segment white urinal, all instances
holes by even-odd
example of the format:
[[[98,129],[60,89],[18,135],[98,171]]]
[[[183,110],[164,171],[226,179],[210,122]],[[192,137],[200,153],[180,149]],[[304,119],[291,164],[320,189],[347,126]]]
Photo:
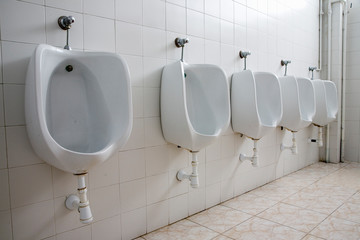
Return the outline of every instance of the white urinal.
[[[224,71],[220,68],[214,65],[202,64],[188,64],[180,61],[164,66],[162,75],[161,90],[161,121],[164,138],[169,142],[191,151],[198,151],[214,142],[217,137],[228,127],[230,120],[230,105],[228,83]]]
[[[336,115],[338,111],[338,107],[337,92],[336,85],[332,81],[316,79],[311,81],[314,87],[315,93],[316,107],[316,111],[315,115],[313,119],[313,124],[318,125],[316,126],[322,127],[328,124],[336,119]]]
[[[232,123],[233,130],[246,136],[254,140],[253,155],[248,157],[244,154],[240,154],[239,158],[241,161],[250,160],[255,167],[259,166],[258,159],[257,141],[273,129],[276,128],[282,117],[282,101],[280,85],[278,78],[273,73],[259,72],[254,73],[250,70],[246,70],[233,74],[231,86],[231,101]]]
[[[202,64],[187,64],[181,61],[177,61],[164,67],[162,74],[161,87],[161,121],[163,134],[166,141],[186,149],[192,153],[192,173],[188,174],[183,170],[179,170],[176,178],[180,181],[186,179],[190,180],[191,187],[195,188],[199,187],[198,167],[197,152],[214,142],[228,126],[230,122],[230,103],[228,82],[224,71],[220,68],[214,65]]]
[[[29,63],[26,81],[25,102],[25,111],[27,130],[30,141],[36,153],[46,162],[62,170],[76,174],[84,174],[93,166],[106,160],[117,150],[126,143],[132,129],[132,114],[131,91],[128,66],[120,56],[110,53],[69,51],[42,44],[37,47]]]
[[[292,145],[287,146],[283,142],[280,146],[281,151],[287,149],[291,150],[293,154],[297,154],[296,135],[294,133],[310,125],[314,116],[315,112],[315,101],[314,88],[310,80],[310,79],[291,76],[284,76],[279,78],[283,102],[283,114],[282,119],[279,125],[292,132]]]
[[[250,70],[244,70],[244,71],[232,74],[231,95],[232,126],[234,131],[245,135],[250,138],[257,140],[266,135],[270,131],[276,127],[280,121],[282,116],[282,101],[279,80],[273,73],[257,72],[254,73]]]
[[[298,77],[290,76],[279,77],[283,102],[283,115],[281,121],[279,125],[284,127],[290,131],[296,132],[308,126],[312,123],[313,118],[315,114],[315,101],[314,88],[311,83],[310,79]]]

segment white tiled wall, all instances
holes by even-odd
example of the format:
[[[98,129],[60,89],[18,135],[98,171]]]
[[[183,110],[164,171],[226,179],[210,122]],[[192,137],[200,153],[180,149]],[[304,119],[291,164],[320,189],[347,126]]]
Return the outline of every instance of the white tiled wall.
[[[252,142],[232,132],[231,127],[213,144],[199,153],[200,189],[191,189],[187,181],[179,183],[175,177],[177,170],[190,168],[190,156],[188,152],[165,142],[161,131],[159,101],[161,70],[164,65],[180,58],[180,49],[174,48],[175,37],[188,37],[190,42],[185,49],[185,61],[192,63],[210,63],[222,66],[230,79],[232,72],[243,70],[243,62],[238,56],[239,50],[248,50],[253,53],[248,59],[248,68],[257,71],[268,71],[283,76],[284,70],[280,65],[280,59],[292,59],[288,72],[300,76],[309,76],[308,67],[316,65],[318,60],[318,0],[108,0],[104,1],[88,0],[23,0],[1,0],[0,5],[0,234],[0,239],[123,239],[131,239],[205,209],[317,161],[319,153],[316,144],[307,144],[307,137],[317,137],[316,128],[310,127],[297,133],[299,153],[296,157],[288,151],[280,153],[280,142],[291,143],[291,135],[278,128],[259,141],[260,168],[253,168],[249,162],[240,163],[238,157],[240,152],[251,154]],[[95,220],[93,224],[85,226],[78,221],[78,213],[65,210],[64,203],[66,195],[76,192],[76,177],[49,166],[35,155],[27,138],[24,117],[24,87],[27,63],[32,52],[38,43],[46,43],[61,47],[65,45],[65,32],[57,27],[57,18],[62,15],[72,15],[77,19],[70,31],[70,45],[76,50],[117,52],[125,58],[130,68],[133,96],[134,122],[131,136],[126,146],[105,163],[90,170],[87,180],[91,205]],[[347,120],[359,122],[359,107],[347,105],[357,110]],[[349,77],[356,86],[356,65],[349,69]],[[359,19],[351,21],[354,30]],[[358,39],[359,35],[354,33],[351,38]],[[349,54],[349,58],[355,58],[360,56]],[[356,91],[352,86],[349,91]]]
[[[347,55],[347,69],[346,73],[347,77],[346,82],[346,90],[345,126],[345,160],[354,161],[358,162],[360,154],[359,152],[360,136],[360,61],[360,49],[359,45],[360,39],[360,0],[350,0],[348,4],[352,3],[352,8],[349,9],[348,18],[348,23]]]

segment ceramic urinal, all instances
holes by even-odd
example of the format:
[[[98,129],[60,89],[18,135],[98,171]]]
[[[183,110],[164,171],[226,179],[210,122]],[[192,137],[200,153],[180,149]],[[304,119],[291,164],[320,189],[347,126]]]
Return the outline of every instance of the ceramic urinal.
[[[231,94],[232,126],[234,131],[245,135],[250,138],[257,140],[266,135],[270,131],[276,127],[280,121],[282,116],[282,101],[279,80],[274,74],[262,72],[253,72],[250,70],[245,70],[241,72],[234,73],[232,77]]]
[[[46,162],[62,170],[76,174],[84,174],[93,166],[106,160],[117,150],[126,143],[132,129],[132,110],[130,80],[128,67],[122,58],[116,54],[96,52],[82,52],[65,50],[42,44],[37,47],[30,61],[27,74],[25,97],[25,111],[27,130],[30,141],[36,153]]]
[[[316,107],[316,111],[315,115],[313,119],[313,123],[317,126],[322,127],[328,124],[336,119],[336,115],[338,111],[338,107],[337,92],[336,85],[332,81],[316,79],[311,81],[314,87],[315,91]]]
[[[161,90],[161,121],[164,138],[169,142],[193,152],[196,152],[214,142],[217,137],[228,127],[230,120],[230,104],[228,84],[224,71],[220,68],[214,65],[202,64],[188,64],[181,61],[177,61],[164,67],[162,75]]]

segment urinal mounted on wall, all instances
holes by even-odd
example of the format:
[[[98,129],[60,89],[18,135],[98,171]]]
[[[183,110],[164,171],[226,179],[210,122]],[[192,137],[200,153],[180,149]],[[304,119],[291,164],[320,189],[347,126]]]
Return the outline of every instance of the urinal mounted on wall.
[[[255,167],[259,166],[257,144],[258,140],[274,129],[276,128],[282,117],[282,99],[280,89],[280,84],[278,79],[274,74],[265,72],[253,72],[250,70],[246,70],[232,74],[231,89],[231,101],[232,127],[234,131],[246,136],[254,141],[253,156],[247,156],[241,153],[239,157],[240,161],[250,160]]]
[[[297,154],[296,136],[295,133],[304,128],[308,127],[312,122],[316,110],[315,105],[315,99],[314,88],[310,80],[310,79],[298,77],[290,76],[279,77],[281,87],[281,91],[283,102],[283,114],[281,122],[278,124],[292,133],[292,146],[286,146],[283,142],[280,146],[281,151],[288,149],[294,154]]]
[[[228,83],[225,73],[220,67],[208,64],[189,64],[183,61],[183,52],[185,44],[190,40],[177,38],[175,41],[175,45],[182,48],[181,59],[164,67],[162,72],[161,85],[161,122],[163,134],[166,141],[185,149],[192,153],[192,173],[188,174],[181,170],[176,174],[179,181],[186,179],[190,180],[191,187],[195,188],[199,187],[198,166],[197,154],[200,150],[213,143],[222,133],[228,126],[230,122],[230,101]]]
[[[31,57],[26,77],[25,98],[25,112],[27,132],[32,146],[38,156],[52,166],[78,176],[78,195],[67,196],[66,207],[70,209],[77,209],[80,213],[80,221],[87,224],[93,220],[86,193],[85,176],[90,168],[105,161],[127,142],[132,128],[132,108],[130,78],[128,66],[122,57],[113,53],[69,51],[70,47],[62,49],[40,43],[35,50]]]

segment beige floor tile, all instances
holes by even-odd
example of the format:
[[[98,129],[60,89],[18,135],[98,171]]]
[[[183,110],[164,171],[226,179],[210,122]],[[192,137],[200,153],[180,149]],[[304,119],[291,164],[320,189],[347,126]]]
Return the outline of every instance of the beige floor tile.
[[[249,240],[269,240],[273,239],[282,240],[289,240],[289,239],[293,240],[300,239],[305,236],[305,233],[301,232],[285,226],[263,219],[257,217],[253,217],[245,222],[238,225],[234,227],[228,231],[223,234],[234,239]]]
[[[338,170],[330,167],[319,167],[322,165],[309,165],[311,166],[302,169],[293,173],[292,173],[287,176],[303,179],[313,179],[317,180],[330,174]]]
[[[272,182],[274,184],[284,187],[298,187],[303,188],[308,186],[314,183],[317,180],[313,179],[309,178],[310,179],[302,179],[289,176],[285,176]]]
[[[222,235],[220,235],[218,236],[217,237],[212,239],[213,240],[234,240],[232,239]]]
[[[349,201],[347,202],[356,203],[360,204],[360,192],[356,192],[358,193],[355,193],[352,197],[347,200]]]
[[[258,215],[259,217],[267,219],[293,228],[300,231],[306,232],[306,233],[310,231],[325,219],[327,215],[320,213],[293,206],[286,204],[280,203]]]
[[[301,187],[297,187],[293,186],[293,187],[280,186],[275,183],[270,183],[266,185],[265,185],[254,190],[250,192],[250,193],[271,199],[275,201],[280,201],[301,190],[303,188]]]
[[[329,184],[343,187],[344,186],[358,190],[360,189],[360,167],[354,167],[350,168],[343,168],[330,175],[325,177],[317,182],[320,184]]]
[[[240,211],[229,208],[224,206],[219,205],[214,207],[188,218],[190,220],[217,232],[222,233],[240,223],[250,218],[252,216]]]
[[[208,240],[212,239],[218,235],[218,233],[187,220],[183,220],[176,223],[162,228],[146,235],[142,236],[145,240],[181,240],[185,239],[190,240]]]
[[[357,222],[355,223],[360,223],[360,205],[357,203],[346,202],[338,209],[331,215],[334,217],[344,219],[350,221]]]
[[[230,200],[222,204],[222,205],[239,210],[240,210],[249,214],[255,215],[261,212],[278,203],[278,201],[276,201],[263,197],[251,193],[247,193],[245,194]]]
[[[329,240],[343,240],[341,239],[351,240],[360,239],[360,224],[332,217],[329,217],[311,232],[311,236],[312,235],[323,238]]]
[[[324,238],[320,238],[315,236],[310,235],[306,235],[302,240],[324,240]]]

